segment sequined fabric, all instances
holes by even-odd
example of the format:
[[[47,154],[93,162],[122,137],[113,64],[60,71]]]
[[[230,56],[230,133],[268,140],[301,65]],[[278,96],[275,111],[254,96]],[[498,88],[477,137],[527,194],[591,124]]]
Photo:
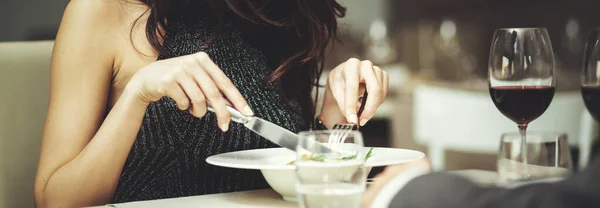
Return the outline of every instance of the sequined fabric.
[[[218,127],[215,115],[209,112],[202,118],[193,117],[190,113],[178,109],[175,102],[169,98],[165,97],[148,106],[139,132],[124,166],[113,201],[115,203],[218,193],[257,189],[269,187],[260,173],[261,172],[217,167],[206,163],[205,159],[212,155],[227,152],[250,149],[276,147],[276,145],[246,129],[237,123],[232,123],[228,132],[222,133]],[[219,39],[203,49],[233,82],[247,100],[255,115],[271,121],[292,131],[297,132],[308,128],[308,121],[301,116],[302,109],[294,99],[284,101],[274,87],[263,85],[264,78],[274,71],[275,67],[268,63],[269,57],[277,57],[276,52],[262,50],[244,39],[244,33],[234,30],[230,36]],[[163,45],[174,56],[180,56],[200,51],[200,45],[216,32],[216,20],[209,15],[200,18],[180,20],[173,24],[176,32],[167,33]],[[161,54],[158,59],[165,59],[170,57]]]

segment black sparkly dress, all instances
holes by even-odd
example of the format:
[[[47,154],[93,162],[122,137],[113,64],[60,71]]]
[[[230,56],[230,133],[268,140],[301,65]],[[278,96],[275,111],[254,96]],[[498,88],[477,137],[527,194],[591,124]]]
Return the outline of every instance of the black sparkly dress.
[[[218,128],[215,114],[209,112],[202,118],[196,118],[186,111],[179,110],[172,99],[165,97],[148,105],[141,127],[125,164],[113,199],[113,203],[188,196],[259,189],[269,187],[260,172],[218,167],[205,163],[205,159],[214,154],[250,149],[278,147],[276,145],[246,129],[242,125],[232,122],[228,132],[224,133]],[[204,50],[232,81],[249,103],[255,115],[275,123],[294,132],[308,129],[309,122],[302,115],[302,109],[297,99],[283,99],[275,88],[264,84],[263,80],[274,71],[286,54],[280,50],[271,50],[263,45],[275,45],[272,39],[262,43],[265,37],[255,37],[251,30],[238,30],[235,21],[227,22],[233,29],[226,36],[212,41],[205,49],[200,46],[218,31],[216,15],[199,12],[203,15],[170,18],[170,28],[165,35],[163,45],[171,55],[160,55],[159,60],[193,53]]]

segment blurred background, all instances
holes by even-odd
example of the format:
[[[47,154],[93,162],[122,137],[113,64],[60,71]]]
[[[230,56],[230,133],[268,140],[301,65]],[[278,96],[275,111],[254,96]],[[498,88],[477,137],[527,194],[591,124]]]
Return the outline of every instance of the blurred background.
[[[368,145],[398,147],[425,151],[438,169],[480,169],[495,170],[498,147],[501,134],[508,131],[517,131],[516,125],[502,115],[495,107],[490,98],[486,79],[489,50],[494,29],[508,27],[544,27],[548,29],[556,57],[557,92],[552,104],[546,113],[531,124],[529,130],[555,131],[567,133],[574,161],[585,161],[591,146],[597,139],[598,124],[591,120],[582,102],[580,92],[580,75],[585,37],[590,29],[600,26],[599,2],[578,0],[403,0],[340,0],[348,8],[347,17],[342,20],[341,37],[342,44],[335,45],[328,57],[328,69],[352,57],[371,60],[390,74],[390,90],[387,100],[373,120],[362,129]],[[32,41],[49,40],[50,46],[46,47],[41,66],[49,63],[49,52],[63,12],[68,0],[2,0],[0,7],[0,42]],[[39,149],[39,141],[32,141],[22,147],[32,149],[26,153],[21,149],[0,145],[6,155],[14,150],[33,158],[32,164],[36,162]],[[2,61],[10,61],[15,49],[10,47],[0,48],[0,67],[4,72],[10,68]],[[1,121],[0,126],[0,139],[4,145],[12,136],[2,131],[14,127],[14,121]],[[3,84],[0,96],[4,98],[16,94],[9,84]],[[34,83],[40,93],[46,93],[47,79],[42,77]],[[38,140],[41,136],[41,130],[24,129],[27,133]],[[44,115],[46,103],[36,105],[40,108],[36,115]],[[1,176],[0,186],[15,178]],[[0,110],[3,118],[12,113],[7,110]],[[6,75],[1,75],[0,83],[8,83]],[[43,118],[37,118],[39,127],[43,125]],[[0,160],[5,166],[7,162],[2,155]],[[36,47],[27,50],[39,51]]]
[[[489,51],[495,28],[518,27],[545,27],[549,31],[556,58],[557,93],[550,108],[544,115],[532,123],[529,130],[556,131],[567,133],[572,149],[573,160],[578,161],[581,152],[588,154],[590,145],[597,140],[597,123],[589,119],[580,97],[580,73],[582,66],[585,39],[590,29],[600,26],[600,18],[595,11],[600,2],[585,1],[497,0],[343,0],[348,9],[348,15],[343,21],[342,37],[343,45],[336,46],[329,58],[331,66],[344,60],[348,57],[358,57],[372,60],[390,73],[391,90],[388,100],[380,111],[377,121],[362,129],[372,145],[381,146],[386,145],[425,151],[437,166],[444,169],[495,169],[498,140],[503,132],[517,131],[516,126],[498,112],[490,100],[487,82],[487,68]]]

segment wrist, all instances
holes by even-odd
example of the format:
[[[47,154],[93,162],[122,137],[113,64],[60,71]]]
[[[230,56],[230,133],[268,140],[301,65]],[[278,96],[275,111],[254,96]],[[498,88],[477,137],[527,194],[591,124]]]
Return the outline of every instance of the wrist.
[[[329,87],[327,84],[324,97],[320,114],[317,118],[319,118],[325,127],[332,129],[335,124],[342,123],[348,123],[346,117],[341,111],[339,106],[337,102],[333,96],[332,92]]]
[[[328,129],[332,129],[335,124],[342,123],[347,123],[345,116],[341,113],[336,103],[336,105],[332,105],[326,106],[324,105],[321,111],[321,114],[317,117],[324,126]]]
[[[122,101],[127,104],[130,105],[141,107],[146,107],[150,104],[148,102],[141,98],[141,97],[138,92],[137,87],[135,83],[129,82],[124,89],[119,97],[119,101]]]

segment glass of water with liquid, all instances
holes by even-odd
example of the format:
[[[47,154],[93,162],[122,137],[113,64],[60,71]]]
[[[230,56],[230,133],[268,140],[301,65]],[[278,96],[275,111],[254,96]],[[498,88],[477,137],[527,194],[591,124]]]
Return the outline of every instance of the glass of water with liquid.
[[[566,134],[558,133],[527,131],[526,141],[522,142],[520,134],[516,132],[503,134],[501,138],[500,150],[498,155],[497,168],[499,179],[498,181],[499,185],[516,186],[538,182],[550,182],[560,180],[572,173],[572,160],[569,145]],[[522,147],[523,143],[526,145],[524,149]]]
[[[366,188],[366,180],[367,174],[364,166],[366,154],[361,133],[357,131],[329,130],[327,131],[313,131],[301,132],[299,135],[301,139],[296,149],[297,159],[295,163],[296,167],[296,188],[298,195],[298,202],[302,208],[359,208],[361,205],[361,196]]]

